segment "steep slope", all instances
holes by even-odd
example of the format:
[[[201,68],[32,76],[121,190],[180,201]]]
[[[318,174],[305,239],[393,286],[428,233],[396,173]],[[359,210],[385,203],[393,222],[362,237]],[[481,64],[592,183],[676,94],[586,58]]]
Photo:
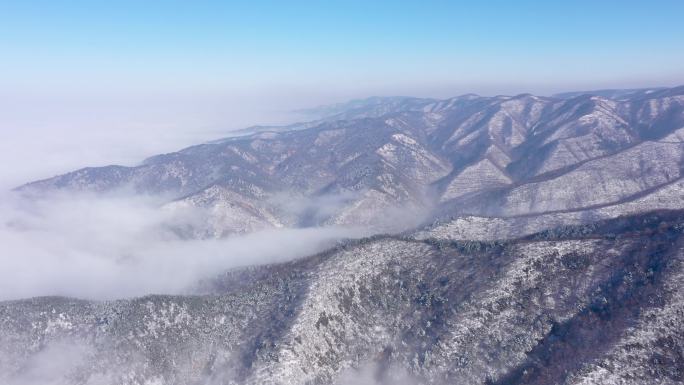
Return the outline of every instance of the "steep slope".
[[[684,233],[684,87],[666,89],[610,91],[542,97],[528,95],[484,97],[468,95],[442,100],[410,98],[372,98],[313,111],[320,120],[283,127],[253,128],[251,132],[152,157],[134,167],[112,166],[89,168],[19,187],[20,194],[45,194],[55,191],[152,194],[166,198],[158,209],[182,213],[187,222],[167,224],[187,238],[216,238],[273,228],[332,225],[364,227],[367,233],[393,233],[345,243],[327,252],[281,264],[218,272],[216,278],[201,282],[185,296],[163,295],[113,301],[91,301],[49,297],[0,302],[0,383],[14,385],[38,383],[103,384],[450,384],[676,384],[684,382],[683,285]]]
[[[169,198],[167,208],[198,208],[209,213],[211,226],[190,231],[199,236],[221,236],[271,227],[333,224],[369,226],[379,232],[404,230],[424,220],[460,215],[505,217],[586,211],[633,201],[675,182],[681,177],[684,116],[684,87],[666,89],[574,95],[561,98],[528,95],[484,97],[468,95],[442,100],[406,98],[373,98],[332,107],[323,113],[326,117],[294,129],[232,137],[153,157],[134,167],[111,166],[85,169],[21,187],[20,191],[33,192],[67,189],[107,192],[121,189],[143,194],[161,194]],[[319,210],[294,211],[282,206],[282,195],[317,201],[336,201],[335,207]]]
[[[646,142],[615,155],[590,161],[567,173],[552,179],[523,184],[510,190],[504,197],[500,205],[500,213],[507,216],[525,214],[575,210],[616,203],[663,186],[681,178],[681,171],[684,164],[684,142]]]
[[[486,158],[475,164],[468,166],[449,182],[441,198],[442,201],[446,201],[467,195],[468,193],[479,192],[489,189],[497,188],[505,186],[512,183],[511,178],[493,162]]]
[[[210,383],[277,384],[334,383],[342,378],[387,383],[402,381],[432,384],[460,383],[481,384],[679,383],[684,379],[680,364],[684,343],[679,326],[684,319],[681,311],[684,213],[680,211],[647,214],[543,233],[508,242],[452,242],[436,238],[424,241],[382,236],[343,246],[326,253],[284,264],[231,272],[200,286],[199,296],[155,296],[111,302],[91,302],[57,298],[44,298],[0,303],[0,373],[4,384],[50,373],[52,379],[66,378],[74,384]],[[48,371],[55,357],[70,357],[62,373]]]
[[[415,233],[417,239],[437,238],[455,240],[482,240],[511,239],[529,235],[547,229],[577,225],[594,221],[628,215],[632,215],[653,210],[684,209],[684,179],[679,178],[676,182],[666,185],[642,197],[626,202],[594,208],[575,211],[548,213],[507,217],[487,217],[471,215],[463,215],[436,220]]]

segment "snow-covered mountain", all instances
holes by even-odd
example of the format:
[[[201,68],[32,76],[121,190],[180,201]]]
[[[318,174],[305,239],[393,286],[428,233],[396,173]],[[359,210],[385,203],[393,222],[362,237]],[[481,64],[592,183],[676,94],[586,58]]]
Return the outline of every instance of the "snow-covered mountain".
[[[510,241],[478,242],[430,238],[418,241],[411,237],[382,236],[343,245],[324,253],[283,264],[232,271],[200,286],[192,296],[149,296],[136,299],[100,302],[50,297],[0,303],[0,382],[38,378],[45,372],[68,384],[397,384],[676,384],[682,382],[683,329],[684,210],[632,216],[583,226],[571,226]]]
[[[264,229],[334,224],[364,227],[377,236],[342,243],[325,252],[281,264],[234,269],[197,284],[186,296],[159,295],[112,301],[92,301],[52,297],[0,302],[0,383],[23,384],[47,372],[70,384],[678,384],[684,382],[684,178],[684,87],[660,89],[568,93],[549,97],[528,95],[484,97],[471,94],[443,100],[408,98],[374,98],[310,110],[315,121],[274,128],[254,128],[238,135],[149,158],[136,167],[111,166],[88,168],[18,187],[18,192],[29,196],[54,191],[129,192],[167,197],[160,210],[200,209],[207,216],[182,229],[189,238],[217,238]]]
[[[332,114],[318,121],[285,127],[280,132],[267,131],[232,137],[149,158],[137,167],[112,166],[88,168],[23,186],[22,191],[61,189],[91,190],[100,192],[125,188],[140,193],[164,194],[169,197],[169,207],[200,206],[210,209],[212,226],[198,233],[217,236],[260,228],[322,224],[369,225],[381,231],[395,231],[414,226],[419,222],[461,216],[509,218],[538,215],[604,211],[619,215],[629,202],[648,202],[649,208],[679,208],[682,202],[668,192],[681,185],[684,150],[684,87],[617,93],[619,100],[584,93],[568,98],[540,97],[529,95],[485,97],[469,95],[443,100],[403,98],[372,98],[322,110]],[[309,200],[335,200],[337,205],[312,219],[310,212],[294,212],[281,204],[283,195]],[[402,212],[405,221],[385,220]]]

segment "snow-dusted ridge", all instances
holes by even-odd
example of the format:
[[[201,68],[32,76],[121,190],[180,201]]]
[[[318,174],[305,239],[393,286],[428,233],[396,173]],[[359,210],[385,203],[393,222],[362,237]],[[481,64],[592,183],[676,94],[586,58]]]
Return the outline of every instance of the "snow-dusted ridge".
[[[154,383],[323,384],[364,374],[355,370],[370,367],[379,383],[404,382],[430,384],[465,383],[497,384],[678,383],[681,377],[677,361],[684,343],[678,326],[684,319],[680,308],[684,211],[661,211],[586,225],[560,228],[512,241],[481,242],[438,239],[418,241],[406,237],[380,236],[346,243],[326,252],[288,263],[232,271],[202,285],[200,296],[150,296],[128,300],[96,302],[50,297],[0,303],[0,378],[4,383],[23,382],[30,376],[52,370],[50,375],[67,383],[144,384]],[[61,356],[70,361],[56,372],[46,363]]]
[[[351,383],[402,384],[678,384],[684,382],[683,290],[684,208],[684,87],[666,89],[607,91],[541,97],[528,95],[485,97],[469,95],[444,100],[405,98],[373,98],[315,110],[317,121],[285,127],[256,128],[237,136],[152,157],[137,167],[114,166],[84,169],[17,188],[21,195],[84,191],[97,195],[119,191],[163,197],[159,209],[171,212],[199,209],[206,217],[180,226],[189,238],[220,238],[267,229],[327,226],[362,227],[367,234],[390,233],[344,242],[327,251],[278,264],[235,269],[198,283],[187,295],[159,295],[113,301],[89,301],[52,297],[0,302],[0,383],[23,385],[39,377],[71,384],[345,384]]]
[[[444,218],[457,215],[500,217],[586,211],[639,199],[668,185],[679,186],[684,155],[684,87],[668,89],[574,95],[566,98],[527,95],[487,97],[468,95],[445,100],[406,98],[372,98],[330,108],[320,120],[189,147],[178,152],[151,157],[138,167],[114,166],[84,169],[24,186],[18,190],[38,192],[57,189],[71,189],[104,192],[124,188],[145,194],[160,194],[216,212],[215,227],[197,233],[224,235],[269,227],[310,225],[310,220],[272,205],[275,196],[286,194],[319,201],[327,196],[354,196],[316,219],[321,223],[375,226],[377,231],[404,230],[417,222],[408,219],[398,226],[388,226],[387,217],[407,207],[407,217]]]

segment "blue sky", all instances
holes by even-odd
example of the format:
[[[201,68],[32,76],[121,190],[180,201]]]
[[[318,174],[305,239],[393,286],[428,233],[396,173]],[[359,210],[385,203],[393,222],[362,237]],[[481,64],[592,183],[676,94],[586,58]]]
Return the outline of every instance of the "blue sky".
[[[409,91],[414,87],[418,93],[461,91],[540,91],[592,86],[631,86],[673,84],[684,81],[684,2],[680,1],[420,1],[120,1],[3,1],[0,10],[1,81],[33,90],[48,85],[82,88],[96,87],[103,92],[125,89],[153,91],[166,89],[212,91],[254,89],[324,86],[350,93]]]
[[[25,153],[28,146],[42,150],[43,157],[31,159],[38,167],[55,166],[42,174],[91,163],[132,162],[140,157],[220,135],[224,131],[253,124],[280,123],[289,120],[288,110],[372,95],[405,95],[446,97],[471,92],[483,94],[549,93],[582,89],[684,85],[684,0],[468,1],[289,1],[115,0],[65,1],[0,0],[0,131],[13,140],[4,140],[0,152],[15,157]]]

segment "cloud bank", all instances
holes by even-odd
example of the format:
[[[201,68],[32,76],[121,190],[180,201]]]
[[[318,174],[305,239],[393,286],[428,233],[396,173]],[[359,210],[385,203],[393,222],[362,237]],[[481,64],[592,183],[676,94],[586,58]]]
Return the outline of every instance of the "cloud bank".
[[[46,295],[59,295],[90,299],[111,299],[153,294],[180,294],[199,280],[213,276],[233,267],[280,262],[322,251],[341,239],[363,236],[363,230],[338,227],[322,227],[270,230],[222,239],[184,239],[174,231],[174,225],[185,222],[190,214],[158,209],[164,201],[160,197],[72,195],[54,195],[30,200],[11,194],[5,194],[0,203],[0,243],[3,247],[0,253],[0,301]]]

